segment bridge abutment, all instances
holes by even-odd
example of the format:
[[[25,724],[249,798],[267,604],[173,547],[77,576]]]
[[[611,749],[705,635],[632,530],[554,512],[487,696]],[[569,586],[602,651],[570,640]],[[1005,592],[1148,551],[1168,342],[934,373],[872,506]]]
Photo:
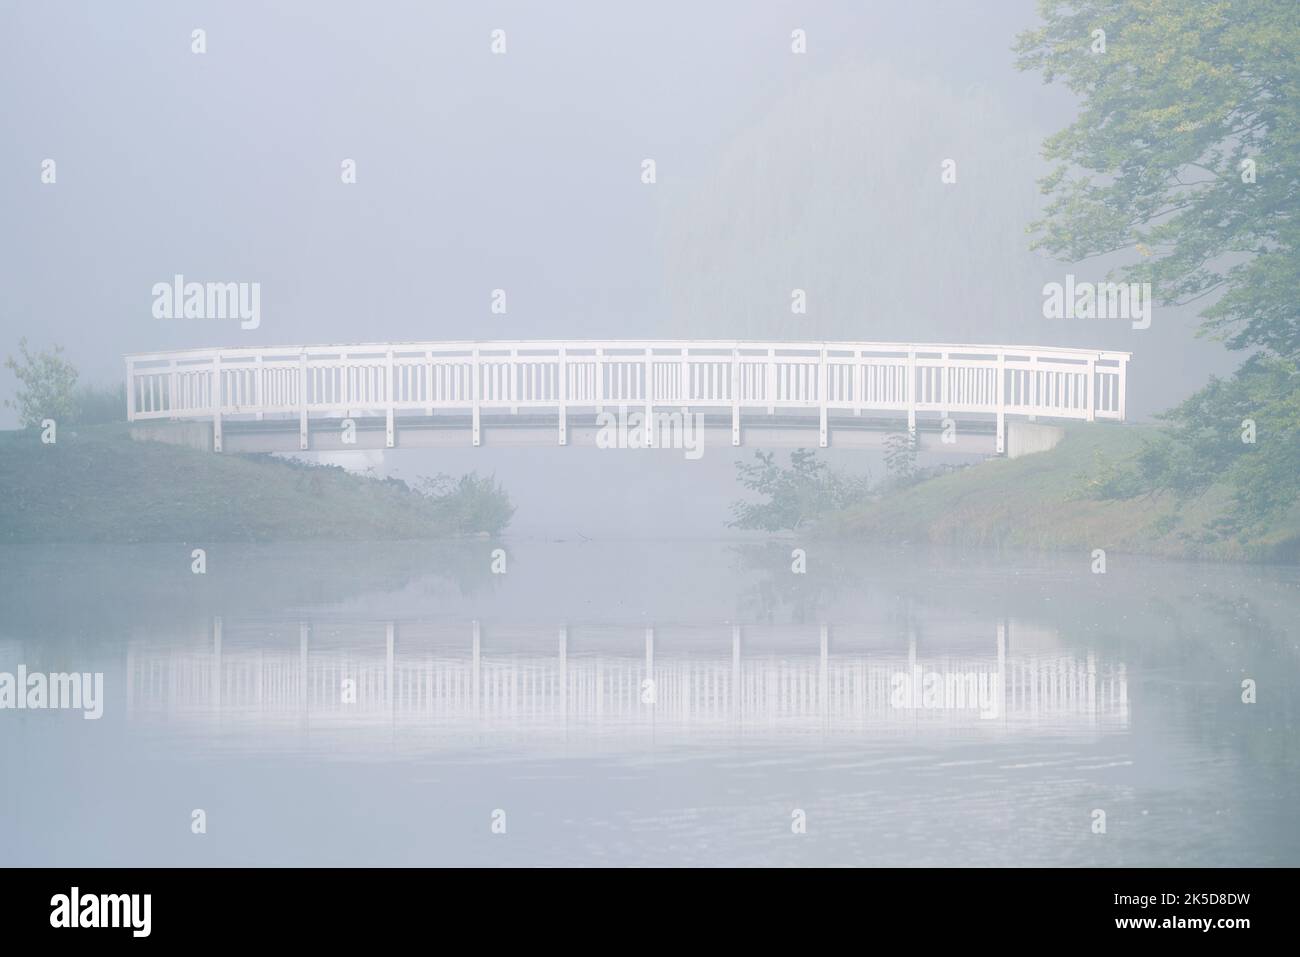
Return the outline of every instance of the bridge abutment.
[[[1012,459],[1053,449],[1063,439],[1065,431],[1062,427],[1031,422],[1013,420],[1007,423],[1007,436],[1006,453],[1008,458]]]
[[[130,435],[133,440],[159,442],[206,451],[214,451],[214,428],[212,422],[194,421],[147,421],[133,423],[130,427]]]

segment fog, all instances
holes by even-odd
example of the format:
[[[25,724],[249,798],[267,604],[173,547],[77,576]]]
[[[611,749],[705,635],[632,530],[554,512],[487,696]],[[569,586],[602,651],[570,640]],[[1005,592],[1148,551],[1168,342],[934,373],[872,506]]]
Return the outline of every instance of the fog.
[[[1011,39],[1035,20],[1033,4],[660,4],[632,18],[601,3],[461,5],[306,3],[276,5],[10,5],[0,16],[0,245],[0,347],[7,355],[25,334],[36,348],[61,343],[86,382],[120,382],[123,353],[192,347],[447,339],[723,337],[993,342],[1132,350],[1129,415],[1139,420],[1176,402],[1229,362],[1219,346],[1194,338],[1189,314],[1159,306],[1148,331],[1121,322],[1043,319],[1041,286],[1067,273],[1099,280],[1111,262],[1067,266],[1030,252],[1025,228],[1038,208],[1039,142],[1071,115],[1070,96],[1012,68]],[[606,480],[546,449],[388,456],[377,468],[407,474],[468,468],[495,473],[522,500],[572,515]],[[625,501],[650,500],[665,480],[688,494],[648,522],[717,523],[732,485],[728,453],[689,466],[662,456],[621,469]],[[218,321],[156,320],[150,310],[152,285],[173,277],[262,283],[261,325],[253,330]],[[791,288],[807,290],[807,314],[790,314]],[[957,160],[957,184],[940,183],[940,162]],[[806,30],[808,53],[791,55],[792,29]],[[507,314],[489,311],[492,289],[507,291]],[[57,186],[39,181],[44,159],[57,161]],[[507,55],[490,53],[491,30],[505,30]],[[207,30],[207,53],[191,53],[193,28]],[[655,159],[657,182],[641,183],[641,161]],[[341,183],[341,163],[355,160],[356,184]],[[846,466],[880,468],[872,456],[859,456]],[[520,527],[541,522],[526,503]]]
[[[1069,91],[1014,68],[1013,39],[1039,20],[1035,0],[787,3],[327,3],[8,3],[0,13],[0,357],[59,346],[96,394],[80,398],[57,363],[0,370],[0,427],[0,768],[0,864],[48,865],[812,865],[1277,866],[1300,861],[1295,756],[1300,519],[1287,495],[1287,404],[1250,380],[1250,403],[1199,414],[1206,434],[1158,449],[1147,424],[1241,360],[1195,332],[1199,309],[1156,306],[1151,320],[1047,318],[1046,284],[1104,281],[1129,253],[1066,264],[1031,250],[1045,140],[1080,113]],[[182,280],[259,289],[256,318],[164,318],[155,297]],[[601,418],[632,409],[677,419],[679,442],[644,451],[624,421],[611,451]],[[956,343],[957,349],[840,352],[819,342]],[[139,353],[244,347],[283,349],[148,360]],[[461,343],[461,348],[333,350],[313,345]],[[736,465],[777,448],[766,483]],[[917,896],[959,928],[950,894]],[[1214,476],[1184,467],[1213,440]],[[466,343],[535,342],[506,356]],[[1061,914],[1022,902],[1016,916]]]

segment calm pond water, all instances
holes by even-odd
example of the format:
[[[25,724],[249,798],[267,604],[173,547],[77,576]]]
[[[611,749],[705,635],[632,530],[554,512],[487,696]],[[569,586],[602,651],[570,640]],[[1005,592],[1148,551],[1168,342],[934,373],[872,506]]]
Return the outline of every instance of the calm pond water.
[[[12,865],[1299,865],[1300,836],[1294,816],[1300,792],[1300,570],[1170,563],[1111,554],[1107,575],[1091,574],[1090,557],[853,548],[807,543],[806,574],[792,573],[792,543],[537,541],[508,543],[210,546],[204,576],[191,573],[190,546],[0,548],[0,672],[104,672],[104,717],[85,721],[79,711],[0,710],[0,861]],[[1256,681],[1257,703],[1242,703],[1242,680]],[[206,812],[206,834],[191,833],[194,810]]]

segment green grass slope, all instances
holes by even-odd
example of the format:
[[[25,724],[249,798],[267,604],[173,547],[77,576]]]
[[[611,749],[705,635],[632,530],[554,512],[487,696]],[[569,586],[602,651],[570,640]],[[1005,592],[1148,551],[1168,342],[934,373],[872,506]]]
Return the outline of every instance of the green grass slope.
[[[269,541],[422,539],[490,529],[465,528],[467,511],[410,490],[403,483],[358,476],[337,468],[317,467],[264,456],[220,455],[172,445],[132,441],[125,425],[60,428],[56,445],[42,445],[35,430],[0,432],[0,543],[264,542]]]
[[[1095,500],[1082,493],[1102,462],[1116,463],[1140,449],[1144,438],[1155,432],[1150,428],[1096,424],[1069,427],[1061,444],[1053,450],[1012,460],[995,459],[897,491],[825,521],[821,527],[828,535],[877,541],[1053,549],[1107,549],[1172,557],[1240,561],[1300,561],[1300,508],[1294,508],[1277,527],[1245,537],[1221,538],[1209,526],[1226,511],[1230,492],[1218,485],[1194,501],[1179,503],[1169,494],[1142,495],[1128,500]]]

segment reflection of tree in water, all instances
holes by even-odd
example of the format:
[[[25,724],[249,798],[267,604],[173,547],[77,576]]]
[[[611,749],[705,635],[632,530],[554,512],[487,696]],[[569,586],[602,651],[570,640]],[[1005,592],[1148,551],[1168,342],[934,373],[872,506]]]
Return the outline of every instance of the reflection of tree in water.
[[[1247,758],[1264,766],[1285,767],[1293,778],[1298,774],[1293,764],[1300,749],[1300,714],[1295,689],[1300,688],[1300,656],[1293,630],[1277,626],[1260,603],[1240,594],[1205,595],[1195,609],[1195,621],[1183,621],[1176,652],[1184,667],[1191,667],[1193,680],[1178,683],[1154,682],[1145,690],[1148,695],[1165,699],[1170,708],[1182,716],[1181,723],[1189,735],[1227,758]],[[1244,703],[1242,681],[1254,680],[1255,704]],[[1172,645],[1166,644],[1162,657],[1167,660]]]
[[[500,547],[511,559],[505,543],[476,538],[431,542],[319,543],[256,545],[217,543],[207,547],[207,573],[194,576],[190,563],[191,544],[126,546],[19,546],[0,550],[0,608],[5,608],[5,624],[10,633],[38,638],[41,653],[55,659],[84,657],[138,629],[176,629],[184,621],[281,615],[286,609],[335,604],[373,593],[388,593],[410,588],[431,594],[449,588],[464,596],[489,594],[502,584],[492,572],[493,551]]]
[[[851,555],[821,543],[815,545],[787,540],[734,545],[729,550],[733,557],[733,565],[745,583],[737,592],[738,607],[751,619],[771,623],[782,621],[803,624],[825,621],[825,608],[836,598],[864,588],[871,580],[863,562],[853,560]],[[895,596],[894,615],[898,616],[900,630],[905,632],[915,627],[911,596],[904,591]],[[801,547],[806,553],[806,571],[801,574],[791,570],[795,559],[791,553]]]
[[[467,596],[487,592],[499,584],[491,570],[494,549],[508,550],[504,543],[485,538],[469,538],[430,542],[388,542],[294,546],[278,545],[262,549],[250,549],[238,552],[238,566],[219,576],[222,599],[235,601],[248,611],[273,610],[293,605],[337,602],[373,592],[388,592],[414,586],[431,591],[446,585]]]
[[[504,553],[505,561],[509,562],[511,558],[507,545],[486,540],[444,545],[432,555],[431,572],[433,579],[451,583],[460,595],[469,596],[491,592],[499,586],[501,576],[492,573],[495,552],[498,548]]]

